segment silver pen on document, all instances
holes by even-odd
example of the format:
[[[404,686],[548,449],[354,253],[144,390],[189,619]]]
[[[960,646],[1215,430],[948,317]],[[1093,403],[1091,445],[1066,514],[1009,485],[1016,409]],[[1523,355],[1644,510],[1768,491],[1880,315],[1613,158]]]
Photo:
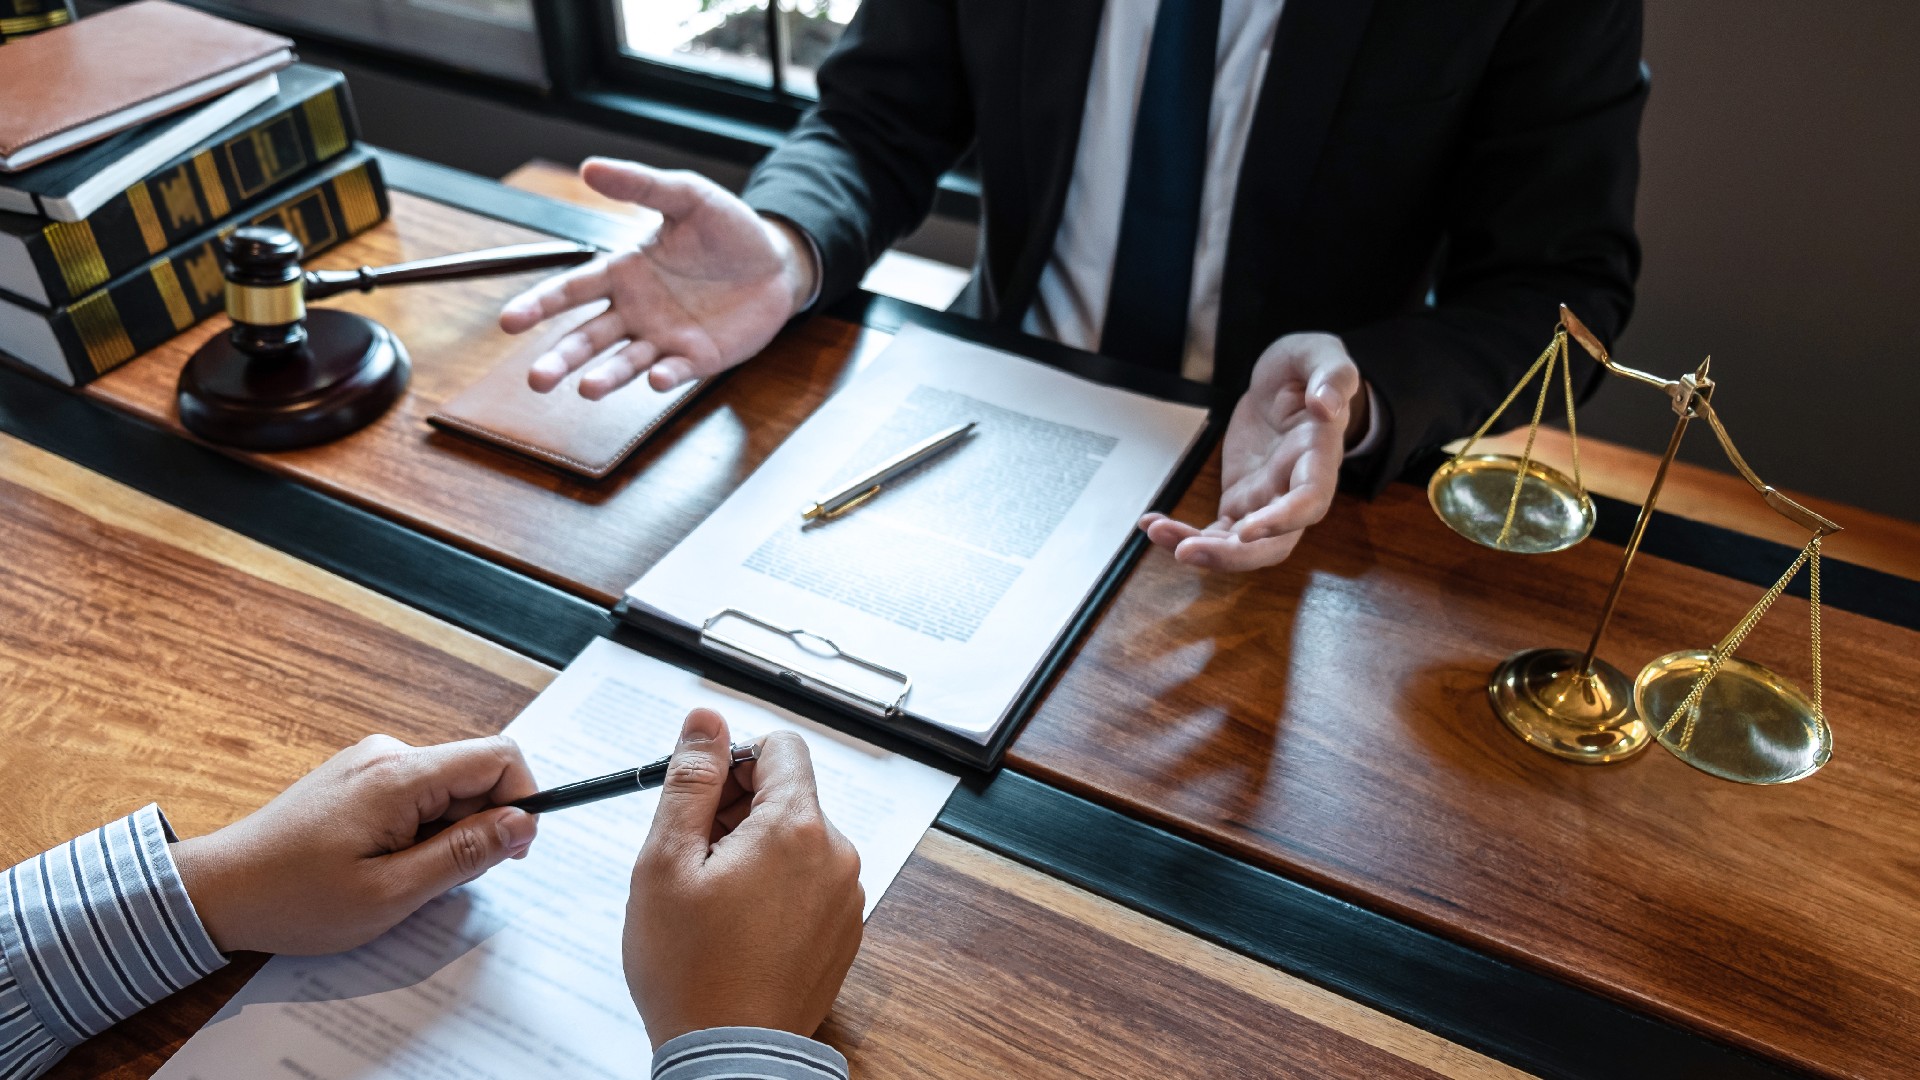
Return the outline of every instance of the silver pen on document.
[[[802,513],[804,519],[810,521],[832,520],[877,495],[885,485],[919,465],[959,445],[979,425],[971,421],[932,435],[873,468],[836,493],[821,498]]]

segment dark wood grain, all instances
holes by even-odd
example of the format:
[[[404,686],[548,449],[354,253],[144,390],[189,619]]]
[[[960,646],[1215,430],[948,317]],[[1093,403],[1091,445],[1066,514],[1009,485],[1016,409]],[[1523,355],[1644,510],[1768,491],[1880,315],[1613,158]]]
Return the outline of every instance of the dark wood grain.
[[[1909,736],[1920,669],[1920,634],[1844,613],[1826,612],[1826,708],[1837,730],[1834,762],[1810,780],[1780,788],[1750,788],[1705,777],[1656,748],[1621,766],[1567,765],[1523,746],[1492,715],[1486,677],[1504,655],[1533,646],[1583,647],[1620,552],[1596,541],[1550,557],[1498,556],[1456,537],[1434,520],[1421,492],[1400,484],[1372,503],[1344,499],[1285,566],[1244,578],[1196,573],[1152,552],[1137,568],[1008,755],[1020,768],[1169,824],[1354,899],[1750,1047],[1837,1075],[1903,1076],[1920,1051],[1920,800],[1920,750]],[[1712,645],[1761,591],[1660,559],[1640,559],[1603,653],[1631,674],[1663,652]],[[1807,604],[1785,597],[1742,650],[1799,681],[1808,678]],[[1197,520],[1217,497],[1210,473],[1185,500],[1180,512]]]
[[[1198,574],[1153,553],[1133,574],[1008,756],[1015,766],[1348,897],[1760,1051],[1830,1075],[1902,1076],[1920,1047],[1920,827],[1915,754],[1905,737],[1920,676],[1920,634],[1841,613],[1828,613],[1828,708],[1836,729],[1836,762],[1813,780],[1778,791],[1735,787],[1689,771],[1657,750],[1619,768],[1583,769],[1529,752],[1495,723],[1483,698],[1486,672],[1519,647],[1583,645],[1619,552],[1598,540],[1554,557],[1503,556],[1469,545],[1437,524],[1419,491],[1399,485],[1371,504],[1343,497],[1287,565],[1249,577]],[[489,282],[377,294],[353,302],[393,326],[414,350],[421,374],[411,399],[379,426],[329,448],[256,460],[606,604],[682,536],[846,376],[852,351],[878,337],[823,318],[794,329],[600,487],[578,484],[490,452],[431,437],[419,418],[431,403],[475,377],[506,346],[492,323],[494,308],[521,283]],[[1631,674],[1658,654],[1717,641],[1760,591],[1733,580],[1644,556],[1604,653]],[[332,266],[524,240],[521,231],[403,195],[391,222],[332,256]],[[169,425],[172,378],[206,327],[96,383],[91,394]],[[1747,644],[1746,654],[1805,678],[1805,604],[1788,598]],[[1218,490],[1218,459],[1205,469],[1180,509],[1189,520],[1211,519]]]
[[[877,346],[885,337],[832,320],[816,320],[783,334],[745,377],[729,377],[691,405],[606,479],[593,483],[429,427],[424,417],[524,345],[496,327],[500,304],[540,279],[537,274],[466,282],[417,285],[331,299],[326,304],[367,314],[393,329],[413,358],[413,383],[403,400],[373,426],[328,446],[253,457],[270,467],[607,604],[696,525],[829,395],[848,369],[848,352],[864,337]],[[313,263],[326,269],[374,265],[541,239],[540,234],[395,192],[393,220],[339,247]],[[227,327],[223,317],[206,322],[88,386],[87,392],[155,422],[178,428],[174,396],[180,368],[203,340]]]
[[[184,835],[213,829],[254,807],[337,748],[375,730],[422,742],[474,736],[499,729],[534,693],[527,661],[468,642],[452,630],[183,514],[0,436],[0,701],[1,867],[155,799]],[[1518,1075],[1494,1062],[944,836],[925,842],[871,921],[866,946],[823,1035],[848,1052],[860,1076],[968,1077],[1122,1075],[1258,1075],[1273,1067],[1297,1076],[1384,1077]],[[247,957],[81,1046],[53,1076],[149,1076],[246,981],[261,958]]]

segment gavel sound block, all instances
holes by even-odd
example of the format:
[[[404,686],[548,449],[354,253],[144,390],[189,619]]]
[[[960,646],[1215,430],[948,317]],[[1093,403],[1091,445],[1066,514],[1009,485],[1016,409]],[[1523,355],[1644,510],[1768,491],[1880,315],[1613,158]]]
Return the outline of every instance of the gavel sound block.
[[[306,303],[350,290],[369,291],[380,285],[468,279],[580,264],[601,254],[596,247],[564,242],[519,245],[382,267],[333,272],[301,271],[302,246],[288,231],[275,227],[249,226],[236,231],[222,243],[227,312],[233,324],[230,333],[210,338],[183,367],[178,386],[178,406],[183,426],[207,441],[251,449],[276,450],[311,446],[342,437],[378,419],[406,390],[411,371],[407,351],[393,334],[374,320],[350,312],[308,308]]]

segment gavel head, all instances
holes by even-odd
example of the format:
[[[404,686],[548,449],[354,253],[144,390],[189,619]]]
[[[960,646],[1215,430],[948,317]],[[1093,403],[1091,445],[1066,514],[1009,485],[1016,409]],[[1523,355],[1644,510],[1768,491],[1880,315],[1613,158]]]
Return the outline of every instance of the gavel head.
[[[233,324],[231,338],[235,346],[250,354],[271,353],[300,346],[307,338],[303,271],[301,265],[303,246],[284,228],[254,225],[235,230],[222,243],[222,268],[225,280],[226,310]]]
[[[301,270],[302,245],[285,228],[252,226],[237,229],[219,244],[228,313],[233,325],[229,334],[208,336],[182,369],[176,397],[183,426],[207,441],[259,450],[276,450],[315,445],[352,432],[375,420],[403,394],[410,377],[410,361],[396,337],[375,321],[350,311],[306,307],[311,279]]]

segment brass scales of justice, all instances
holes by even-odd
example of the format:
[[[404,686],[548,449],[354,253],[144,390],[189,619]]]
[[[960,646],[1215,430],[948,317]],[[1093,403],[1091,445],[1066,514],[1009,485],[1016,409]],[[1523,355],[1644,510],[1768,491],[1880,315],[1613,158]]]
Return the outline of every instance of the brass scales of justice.
[[[1586,650],[1535,647],[1512,655],[1495,668],[1487,688],[1494,710],[1510,729],[1535,748],[1577,763],[1609,763],[1632,757],[1655,740],[1684,762],[1717,777],[1750,784],[1779,784],[1801,779],[1820,769],[1831,757],[1832,737],[1822,706],[1820,592],[1821,542],[1841,527],[1764,483],[1739,454],[1713,405],[1709,358],[1695,371],[1671,380],[1621,365],[1564,304],[1552,341],[1488,420],[1429,481],[1428,498],[1443,523],[1476,543],[1504,552],[1538,554],[1564,550],[1589,537],[1596,510],[1581,481],[1568,341],[1575,341],[1610,373],[1663,390],[1677,418]],[[1652,661],[1633,679],[1597,655],[1666,478],[1689,424],[1704,417],[1734,467],[1772,509],[1811,534],[1797,558],[1726,636],[1712,648],[1675,651]],[[1734,653],[1805,565],[1809,574],[1812,670],[1811,696],[1773,671]],[[1542,378],[1523,454],[1473,454],[1474,446],[1538,375]],[[1533,458],[1533,448],[1557,367],[1564,387],[1572,477]]]

